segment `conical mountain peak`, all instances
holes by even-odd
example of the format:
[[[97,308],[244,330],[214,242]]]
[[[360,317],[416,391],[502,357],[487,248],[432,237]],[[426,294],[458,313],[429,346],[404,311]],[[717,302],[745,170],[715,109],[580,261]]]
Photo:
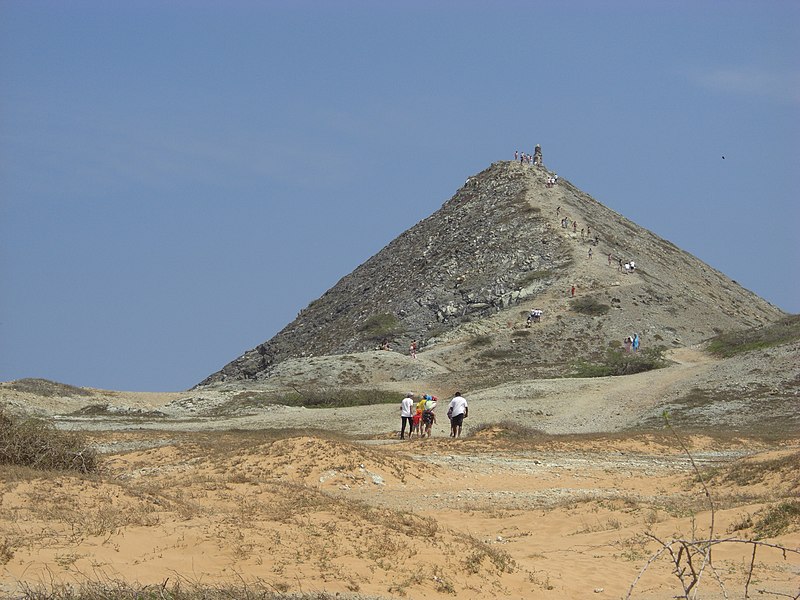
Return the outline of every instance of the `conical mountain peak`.
[[[199,384],[267,378],[277,364],[291,358],[360,352],[386,345],[403,351],[416,339],[422,351],[437,349],[437,360],[451,367],[465,367],[463,349],[471,336],[494,334],[493,344],[509,344],[510,363],[518,368],[554,368],[563,359],[580,357],[602,349],[628,331],[638,330],[651,343],[693,344],[720,331],[762,325],[783,316],[783,312],[699,260],[606,207],[561,178],[553,185],[554,174],[543,167],[502,161],[469,178],[439,210],[406,231],[300,312],[296,319],[268,341],[247,352]],[[542,323],[531,334],[513,336],[513,331],[533,307],[543,311]],[[543,343],[552,344],[552,355],[543,357]],[[631,273],[621,266],[632,261],[636,267]],[[599,321],[587,327],[587,319]]]

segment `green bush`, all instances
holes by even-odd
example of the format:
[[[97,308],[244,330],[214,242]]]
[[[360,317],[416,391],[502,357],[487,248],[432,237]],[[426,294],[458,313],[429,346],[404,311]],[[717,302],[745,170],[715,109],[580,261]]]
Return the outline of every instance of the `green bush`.
[[[730,357],[744,352],[786,344],[800,340],[800,315],[791,315],[764,327],[729,333],[724,333],[717,336],[708,343],[707,350],[716,355],[724,357]]]
[[[577,361],[573,367],[572,377],[595,377],[628,375],[660,368],[666,366],[667,362],[664,358],[665,347],[660,346],[636,352],[627,352],[623,350],[610,348],[606,350],[604,361],[592,363],[582,360]]]
[[[52,424],[36,419],[15,420],[0,409],[0,464],[22,466],[43,470],[56,470],[77,471],[83,473],[93,472],[98,468],[97,452],[88,446],[81,434],[57,430]]]
[[[375,339],[381,339],[385,337],[389,337],[398,335],[402,333],[399,321],[395,315],[388,313],[371,315],[361,327],[360,330]]]
[[[272,403],[290,406],[302,406],[308,408],[333,408],[399,403],[402,399],[402,395],[397,393],[383,390],[356,390],[316,388],[312,389],[302,389],[296,388],[296,392],[273,398]]]

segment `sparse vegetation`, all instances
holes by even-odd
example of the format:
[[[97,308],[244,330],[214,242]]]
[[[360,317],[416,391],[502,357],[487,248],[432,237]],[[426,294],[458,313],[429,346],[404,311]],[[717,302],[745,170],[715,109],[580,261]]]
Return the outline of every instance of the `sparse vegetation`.
[[[672,571],[683,591],[682,598],[695,598],[706,573],[712,574],[725,598],[729,597],[721,572],[713,565],[712,550],[721,545],[744,545],[751,550],[749,566],[745,567],[744,598],[750,598],[750,588],[757,563],[758,550],[778,550],[786,558],[788,553],[800,556],[800,550],[758,540],[717,537],[715,525],[719,501],[711,494],[707,481],[683,439],[672,426],[669,413],[665,411],[662,416],[665,424],[689,460],[697,482],[702,489],[708,513],[707,537],[697,538],[698,529],[696,522],[692,519],[692,537],[685,537],[675,534],[667,540],[648,530],[644,535],[658,544],[658,550],[652,553],[644,566],[629,588],[626,599],[631,598],[638,583],[652,564],[663,557],[672,564]],[[768,510],[754,527],[761,536],[773,537],[800,523],[800,502],[794,500],[781,503],[773,509]],[[771,590],[758,589],[759,593],[774,594]],[[775,593],[775,595],[797,598],[787,594]]]
[[[508,358],[517,356],[519,352],[514,349],[508,348],[493,348],[484,351],[480,353],[480,357],[487,359],[496,360],[503,360]]]
[[[553,275],[552,271],[548,269],[542,269],[544,270],[529,271],[523,274],[517,283],[517,287],[523,288],[537,281],[549,278]]]
[[[489,436],[495,439],[504,439],[510,441],[540,441],[550,436],[544,432],[534,428],[527,427],[511,421],[503,421],[496,423],[487,423],[479,425],[469,430],[466,437],[476,437]]]
[[[173,583],[167,578],[163,583],[150,585],[140,585],[119,581],[109,580],[97,582],[86,582],[79,586],[69,585],[62,585],[50,587],[28,587],[15,597],[19,600],[230,600],[234,599],[251,600],[345,600],[349,598],[358,599],[357,595],[346,595],[323,592],[287,593],[288,584],[275,584],[269,585],[265,582],[245,583],[215,586],[178,580]]]
[[[96,471],[98,464],[96,452],[88,446],[82,434],[60,431],[46,421],[34,419],[14,419],[0,409],[0,464],[6,465],[23,466],[41,470],[64,470],[85,473]]]
[[[778,536],[800,528],[800,500],[788,500],[771,507],[762,513],[754,524],[753,529],[754,533],[760,538],[773,538]]]
[[[487,346],[491,345],[493,341],[493,337],[490,335],[478,335],[469,340],[467,344],[470,348],[478,348]]]
[[[729,357],[742,353],[790,343],[800,340],[800,315],[791,315],[765,327],[721,334],[711,340],[706,347],[708,351],[718,356]]]
[[[375,389],[365,390],[334,388],[295,388],[296,393],[273,397],[272,403],[290,406],[302,406],[308,408],[335,408],[381,404],[399,403],[401,399],[401,394]]]
[[[607,348],[603,362],[590,363],[584,360],[577,361],[574,365],[571,377],[591,377],[620,376],[634,374],[664,367],[668,364],[664,357],[665,348],[662,346],[644,349],[638,352],[628,352],[615,348]]]
[[[158,410],[124,409],[120,409],[105,403],[103,404],[90,404],[70,413],[74,416],[89,417],[120,417],[142,419],[161,419],[166,417],[166,414]]]
[[[591,316],[602,316],[609,312],[611,308],[610,306],[601,302],[597,298],[590,296],[584,296],[572,300],[570,307],[571,310],[578,313]]]
[[[9,386],[13,390],[25,393],[29,393],[44,397],[69,397],[92,396],[93,392],[84,388],[74,386],[55,382],[46,379],[34,378],[23,378],[10,383]]]
[[[709,470],[708,475],[711,481],[717,480],[725,482],[729,482],[744,486],[762,482],[768,477],[774,474],[780,474],[795,479],[791,483],[793,487],[800,488],[800,451],[787,454],[765,460],[741,459],[727,466]]]
[[[472,552],[464,558],[463,564],[466,571],[473,574],[478,574],[488,558],[489,566],[493,566],[498,573],[513,573],[516,568],[516,563],[509,553],[495,545],[489,544],[478,539],[470,535],[468,535],[463,538],[471,546]]]
[[[391,337],[403,334],[402,333],[401,323],[395,315],[388,313],[371,315],[361,327],[360,330],[368,335],[371,339],[379,340],[385,337]]]

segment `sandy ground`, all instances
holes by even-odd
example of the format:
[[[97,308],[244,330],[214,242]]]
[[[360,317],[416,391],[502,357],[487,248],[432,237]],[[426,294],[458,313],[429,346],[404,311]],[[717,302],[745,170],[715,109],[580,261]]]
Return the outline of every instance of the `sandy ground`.
[[[0,508],[0,590],[9,595],[23,587],[58,583],[113,582],[255,585],[286,592],[324,591],[369,598],[622,598],[660,545],[655,540],[708,537],[711,515],[688,458],[668,436],[648,435],[554,437],[518,441],[507,431],[490,429],[468,439],[354,440],[272,432],[185,433],[170,431],[97,433],[96,442],[118,449],[106,455],[102,475],[85,477],[4,470]],[[756,520],[777,501],[800,491],[797,470],[783,469],[741,485],[717,478],[710,483],[716,504],[714,537],[752,538],[754,532],[740,524]],[[796,455],[800,447],[788,443],[776,447],[695,436],[688,440],[698,465],[721,467]],[[796,595],[800,579],[800,555],[759,548],[750,589]],[[715,549],[714,568],[732,596],[742,598],[752,547],[730,542]],[[634,598],[671,598],[682,589],[665,558],[655,561],[635,587]],[[724,597],[711,572],[702,577],[700,598]],[[798,528],[769,540],[793,549],[800,547]]]
[[[230,402],[249,390],[234,388],[159,394],[95,391],[84,396],[34,395],[2,387],[5,406],[53,417],[60,427],[83,430],[103,455],[103,471],[87,477],[0,467],[0,594],[11,597],[25,587],[67,584],[170,584],[243,587],[290,593],[323,591],[351,598],[623,598],[635,582],[632,598],[667,599],[684,593],[662,541],[677,554],[679,544],[711,538],[761,541],[800,551],[800,519],[795,513],[778,533],[763,533],[783,502],[796,502],[800,488],[800,438],[796,435],[753,438],[733,431],[681,434],[709,483],[714,516],[689,459],[669,431],[642,432],[634,428],[644,414],[658,413],[667,401],[728,367],[692,347],[671,352],[672,367],[628,377],[537,380],[503,385],[466,394],[471,407],[463,439],[450,440],[443,402],[432,439],[398,440],[399,404],[386,404],[343,409],[308,409],[254,403],[236,410]],[[800,554],[760,545],[753,562],[753,545],[730,540],[714,547],[712,565],[700,577],[698,598],[751,597],[792,597],[800,593]],[[395,390],[438,393],[420,381],[394,381]],[[321,357],[318,364],[296,368],[330,370],[336,365]],[[519,433],[513,425],[533,427],[542,434]],[[100,404],[109,405],[106,411],[81,413]]]

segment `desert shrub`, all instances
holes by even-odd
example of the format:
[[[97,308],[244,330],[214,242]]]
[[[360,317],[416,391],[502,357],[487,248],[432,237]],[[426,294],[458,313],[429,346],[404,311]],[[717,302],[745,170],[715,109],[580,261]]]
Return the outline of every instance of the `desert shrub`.
[[[638,352],[626,352],[620,349],[608,348],[603,361],[591,363],[583,360],[574,363],[571,377],[595,377],[628,375],[652,370],[666,366],[667,362],[664,358],[665,347],[659,345],[658,347],[648,348]]]
[[[388,313],[383,313],[370,316],[361,327],[360,330],[372,338],[379,339],[398,335],[402,333],[399,321],[395,315]]]
[[[58,431],[53,425],[43,420],[33,419],[16,420],[0,410],[0,464],[23,466],[44,470],[59,470],[76,471],[84,473],[95,471],[98,466],[96,451],[87,445],[83,435],[75,432]]]
[[[570,376],[580,378],[604,377],[613,375],[611,368],[605,363],[591,363],[581,359],[578,359],[573,365]]]
[[[483,351],[479,354],[483,358],[495,360],[502,360],[518,356],[519,354],[518,350],[510,349],[494,348]]]
[[[708,351],[718,356],[729,357],[742,353],[764,348],[786,344],[800,340],[800,315],[791,315],[767,326],[748,330],[720,334],[711,340],[706,347]]]
[[[493,338],[491,335],[479,335],[469,340],[467,345],[472,348],[477,348],[487,346],[492,344]]]
[[[349,598],[355,599],[360,596],[319,591],[300,593],[288,593],[289,585],[284,582],[267,584],[263,582],[243,583],[228,585],[201,584],[196,582],[179,579],[173,583],[169,578],[162,583],[146,585],[111,580],[96,582],[86,582],[78,586],[69,584],[47,586],[27,587],[15,597],[21,600],[230,600],[234,599],[253,600],[339,600]]]
[[[759,517],[754,526],[754,533],[761,538],[772,538],[787,533],[800,527],[800,501],[796,500],[789,500],[780,503],[768,509]]]
[[[571,310],[578,313],[591,316],[600,316],[608,313],[611,308],[609,305],[601,303],[600,301],[593,297],[589,296],[584,296],[573,300],[570,306]]]
[[[484,423],[471,428],[466,437],[475,437],[483,434],[490,433],[496,438],[500,438],[517,441],[532,440],[541,440],[549,435],[538,429],[525,426],[513,421],[500,421],[502,422]]]
[[[289,406],[302,406],[308,408],[335,408],[381,404],[401,403],[402,395],[395,392],[374,389],[366,390],[356,390],[320,388],[302,389],[297,388],[295,392],[279,396],[273,397],[271,403]]]
[[[525,287],[536,281],[548,278],[552,276],[552,271],[547,269],[543,270],[529,271],[523,274],[517,282],[517,287]]]
[[[783,475],[794,475],[795,481],[800,480],[800,451],[764,460],[741,459],[727,466],[709,469],[709,480],[719,479],[726,482],[731,482],[742,486],[751,485],[763,482],[768,477],[777,473]]]
[[[58,396],[64,397],[85,396],[89,396],[93,394],[90,390],[66,384],[59,383],[44,379],[34,378],[23,378],[15,381],[9,384],[10,388],[16,391],[35,394],[39,396],[49,397]]]

